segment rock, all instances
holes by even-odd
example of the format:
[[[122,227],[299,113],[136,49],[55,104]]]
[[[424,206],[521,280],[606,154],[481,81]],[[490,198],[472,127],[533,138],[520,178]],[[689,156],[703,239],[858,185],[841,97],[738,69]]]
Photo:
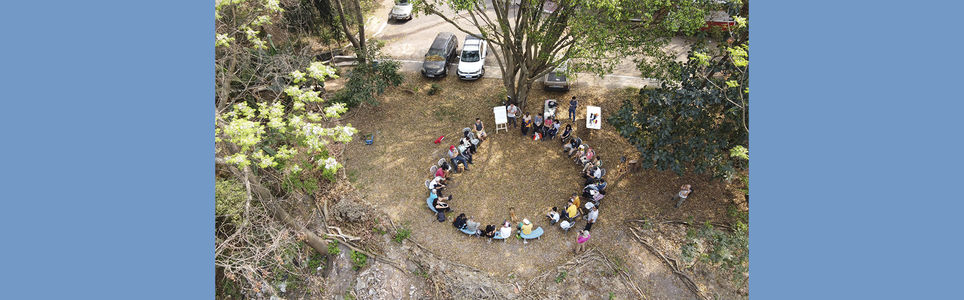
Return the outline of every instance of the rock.
[[[366,219],[369,208],[353,197],[347,196],[349,197],[342,197],[333,207],[333,214],[336,219],[341,222],[357,222]]]

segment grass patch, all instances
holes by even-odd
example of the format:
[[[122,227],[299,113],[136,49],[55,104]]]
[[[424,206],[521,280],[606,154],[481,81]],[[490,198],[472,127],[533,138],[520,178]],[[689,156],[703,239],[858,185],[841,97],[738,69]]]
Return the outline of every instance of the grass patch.
[[[567,276],[567,272],[565,271],[561,272],[560,272],[555,279],[556,284],[557,283],[560,283],[564,281]]]
[[[438,106],[433,110],[433,114],[434,118],[438,121],[443,121],[447,119],[452,122],[458,122],[462,116],[459,114],[459,110],[453,107],[443,106]]]
[[[330,241],[328,245],[328,254],[331,255],[338,255],[342,252],[341,251],[338,246],[340,244],[336,241]]]
[[[354,270],[358,270],[366,266],[368,257],[363,253],[352,250],[350,255],[353,265]]]
[[[400,227],[397,231],[393,239],[395,242],[401,244],[403,240],[409,238],[411,234],[411,230],[407,228],[403,227]]]

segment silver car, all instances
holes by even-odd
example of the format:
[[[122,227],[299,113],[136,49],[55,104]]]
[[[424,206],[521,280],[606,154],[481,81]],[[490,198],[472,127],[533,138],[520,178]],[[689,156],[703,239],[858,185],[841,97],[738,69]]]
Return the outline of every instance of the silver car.
[[[547,73],[543,79],[544,90],[569,91],[570,87],[570,83],[567,76],[568,66],[568,61],[564,62],[548,73]]]
[[[389,19],[400,20],[411,20],[413,17],[412,12],[413,8],[412,4],[407,0],[399,0],[399,2],[395,4],[390,13]]]

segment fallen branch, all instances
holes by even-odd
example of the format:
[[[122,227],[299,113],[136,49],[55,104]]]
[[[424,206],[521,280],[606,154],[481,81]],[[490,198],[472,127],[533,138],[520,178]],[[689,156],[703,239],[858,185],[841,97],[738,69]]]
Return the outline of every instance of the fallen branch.
[[[637,232],[638,229],[634,227],[630,227],[630,231],[635,239],[643,245],[650,251],[662,259],[673,272],[673,273],[677,275],[689,289],[701,299],[708,299],[700,290],[699,288],[691,278],[680,270],[676,261],[667,257],[644,240]]]

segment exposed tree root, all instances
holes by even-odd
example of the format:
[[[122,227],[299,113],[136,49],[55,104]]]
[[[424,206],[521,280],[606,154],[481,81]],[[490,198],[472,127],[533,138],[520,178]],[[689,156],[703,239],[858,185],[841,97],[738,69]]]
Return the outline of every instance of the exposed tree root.
[[[635,239],[651,252],[661,258],[664,262],[681,280],[699,299],[709,299],[702,292],[693,280],[679,268],[679,263],[674,259],[668,257],[647,242],[640,235],[639,231],[642,230],[634,226],[628,226],[634,238]],[[641,220],[636,220],[628,222],[629,223],[636,222],[646,224]]]

